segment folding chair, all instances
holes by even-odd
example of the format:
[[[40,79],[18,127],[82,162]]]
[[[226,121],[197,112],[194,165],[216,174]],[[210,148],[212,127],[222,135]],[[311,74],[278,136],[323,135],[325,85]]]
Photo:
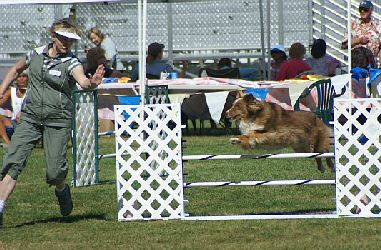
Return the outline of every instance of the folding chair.
[[[340,94],[336,94],[334,87],[330,79],[323,79],[325,80],[320,80],[314,83],[305,89],[299,97],[296,102],[294,106],[294,111],[300,111],[300,105],[303,99],[310,95],[313,90],[316,89],[317,97],[318,98],[315,112],[317,116],[323,120],[323,122],[329,126],[331,121],[333,120],[333,102],[334,98],[340,96],[345,93],[345,87],[342,89]]]
[[[240,77],[240,75],[239,68],[235,68],[217,69],[205,68],[201,68],[199,72],[199,76],[201,76],[203,71],[205,71],[208,76],[211,77],[220,78],[224,78],[239,79]]]

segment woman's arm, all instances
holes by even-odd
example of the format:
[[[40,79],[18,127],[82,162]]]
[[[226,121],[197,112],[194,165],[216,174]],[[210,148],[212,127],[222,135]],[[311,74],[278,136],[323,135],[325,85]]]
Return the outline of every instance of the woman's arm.
[[[99,65],[93,76],[92,74],[89,79],[85,76],[83,67],[84,66],[80,65],[74,68],[72,73],[74,78],[83,89],[94,88],[98,86],[102,81],[103,76],[105,72],[104,66],[103,65]]]
[[[7,73],[1,84],[0,89],[0,99],[4,97],[3,96],[8,89],[10,85],[18,76],[21,73],[27,68],[26,60],[25,58],[21,58],[15,65],[14,64],[11,68]]]
[[[0,107],[1,107],[10,100],[11,96],[11,91],[9,87],[3,95],[1,99],[0,97]]]

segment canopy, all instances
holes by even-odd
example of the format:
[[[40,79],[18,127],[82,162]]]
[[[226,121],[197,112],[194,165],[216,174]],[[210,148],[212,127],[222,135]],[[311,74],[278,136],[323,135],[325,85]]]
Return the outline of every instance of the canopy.
[[[81,3],[108,2],[123,3],[121,2],[128,3],[136,3],[139,1],[137,0],[37,0],[0,0],[0,5],[3,4],[60,4]],[[207,0],[147,0],[148,3],[177,3],[186,2],[209,1]]]

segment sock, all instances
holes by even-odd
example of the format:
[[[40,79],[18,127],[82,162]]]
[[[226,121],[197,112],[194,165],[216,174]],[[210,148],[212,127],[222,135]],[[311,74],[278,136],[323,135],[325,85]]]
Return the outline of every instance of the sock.
[[[4,209],[5,209],[6,203],[4,200],[0,200],[0,213],[3,213]]]
[[[58,192],[61,192],[65,190],[66,186],[65,184],[64,187],[62,189],[58,189],[56,186],[55,190]]]

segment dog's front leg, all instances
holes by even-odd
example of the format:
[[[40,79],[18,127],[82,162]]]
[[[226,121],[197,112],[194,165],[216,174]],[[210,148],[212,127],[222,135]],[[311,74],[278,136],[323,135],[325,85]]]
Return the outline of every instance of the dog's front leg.
[[[241,135],[238,137],[234,137],[230,139],[231,143],[234,144],[239,144],[245,149],[247,149],[254,148],[256,144],[255,141],[251,136],[247,135]]]

